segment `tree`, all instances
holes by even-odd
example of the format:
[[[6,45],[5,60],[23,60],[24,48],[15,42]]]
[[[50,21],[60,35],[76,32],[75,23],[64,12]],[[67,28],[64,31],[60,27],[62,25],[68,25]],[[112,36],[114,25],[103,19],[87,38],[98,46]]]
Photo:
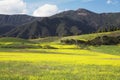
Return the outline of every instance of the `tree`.
[[[67,35],[67,31],[66,26],[64,23],[63,23],[59,24],[59,25],[56,31],[56,32],[60,38],[61,37]]]
[[[47,28],[45,27],[43,27],[42,30],[41,34],[44,38],[44,36],[49,36],[49,32]]]
[[[82,31],[77,28],[79,27],[73,26],[72,26],[70,30],[70,32],[74,35],[79,35]],[[75,40],[76,46],[78,46],[78,42],[79,41]]]
[[[77,35],[81,33],[82,31],[77,28],[76,26],[72,26],[70,30],[70,31],[73,35]]]

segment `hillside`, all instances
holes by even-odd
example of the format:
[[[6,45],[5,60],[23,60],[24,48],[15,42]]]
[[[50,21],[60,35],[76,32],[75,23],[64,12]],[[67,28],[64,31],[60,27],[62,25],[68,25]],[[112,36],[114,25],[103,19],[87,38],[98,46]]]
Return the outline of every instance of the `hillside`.
[[[49,44],[47,45],[56,44],[54,45],[58,44],[61,44],[61,40],[71,40],[69,39],[79,40],[88,41],[96,38],[100,36],[112,36],[110,37],[120,36],[120,30],[116,31],[108,32],[97,33],[89,34],[78,35],[74,36],[60,37],[56,36],[57,37],[48,37],[42,38],[32,39],[28,39],[31,41],[35,43],[44,44]]]
[[[8,52],[10,50],[11,52],[11,49],[18,49],[15,51],[20,51],[22,48],[22,51],[27,51],[25,50],[30,51],[41,52],[46,52],[46,49],[55,49],[55,51],[61,49],[77,49],[88,50],[97,52],[108,53],[106,54],[120,55],[119,53],[120,49],[119,51],[120,46],[119,44],[117,45],[101,45],[97,46],[93,45],[86,45],[76,44],[78,45],[74,44],[65,44],[61,43],[61,40],[68,40],[72,39],[77,40],[81,40],[86,41],[94,39],[99,36],[112,36],[112,37],[116,36],[120,36],[120,31],[115,31],[111,32],[105,32],[99,33],[87,34],[74,36],[60,37],[49,37],[34,39],[25,40],[25,39],[16,38],[8,37],[0,38],[0,45],[1,51],[6,51],[6,48]],[[47,50],[47,52],[51,51],[52,50]],[[41,49],[45,49],[43,50],[41,51]],[[37,48],[37,51],[36,50]]]
[[[29,40],[17,38],[8,37],[0,38],[0,50],[3,51],[14,51],[10,49],[13,49],[19,52],[20,51],[22,50],[24,53],[27,49],[28,52],[38,52],[36,53],[43,52],[52,53],[57,50],[59,50],[61,53],[61,49],[63,50],[67,50],[65,49],[70,50],[68,49],[73,50],[71,49],[75,50],[73,49],[78,50],[89,50],[91,51],[104,53],[109,54],[116,55],[120,55],[119,52],[120,54],[120,49],[119,51],[120,46],[119,44],[115,45],[96,45],[98,46],[94,45],[86,45],[76,44],[78,45],[74,44],[65,44],[61,43],[61,40],[68,40],[72,39],[77,40],[81,40],[86,41],[94,39],[99,36],[112,36],[112,37],[116,36],[120,36],[120,31],[114,31],[110,32],[105,32],[99,33],[87,34],[75,36],[59,37],[55,36],[57,37],[49,37],[34,39],[29,39]]]
[[[18,26],[26,24],[31,22],[35,20],[39,20],[38,21],[42,19],[42,18],[39,17],[39,18],[26,15],[6,15],[0,14],[0,35],[4,34],[17,27]]]
[[[57,42],[57,43],[61,41],[59,40],[73,39],[78,40],[82,40],[86,41],[91,40],[99,36],[109,36],[113,37],[116,36],[120,36],[120,30],[116,31],[109,32],[95,33],[89,34],[77,35],[73,36],[59,37],[58,36],[50,37],[41,38],[33,39],[28,39],[30,40],[25,39],[10,37],[6,37],[0,38],[0,42],[22,42],[35,43],[42,43],[40,44],[47,42],[47,43],[50,42]]]
[[[71,36],[63,37],[62,40],[69,39],[74,39],[81,40],[85,40],[86,41],[91,40],[99,36],[112,36],[112,37],[116,36],[120,36],[120,30],[116,31],[108,32],[97,33],[89,34],[80,35],[74,36]]]
[[[23,39],[10,37],[3,37],[5,38],[0,38],[0,48],[2,48],[4,49],[0,50],[1,51],[5,49],[6,50],[7,49],[20,49],[33,48],[40,48],[40,46],[36,45],[35,42]],[[12,50],[10,50],[10,51],[11,51]]]
[[[40,17],[35,17],[27,15],[22,14],[24,15],[20,14],[22,15],[8,15],[0,14],[0,27],[2,27],[4,25],[12,25],[17,26],[15,25],[19,26],[17,25],[22,25],[33,21],[36,20],[40,21],[42,18]]]
[[[2,16],[1,14],[1,18],[0,35],[6,37],[17,37],[27,39],[32,39],[41,37],[56,36],[62,37],[63,36],[69,36],[76,35],[87,34],[96,32],[111,31],[117,30],[120,29],[120,13],[100,13],[102,14],[95,13],[91,11],[84,9],[80,9],[76,10],[71,10],[59,13],[59,14],[54,15],[50,17],[38,18],[40,17],[34,17],[23,15],[16,15],[12,16],[4,15]],[[8,28],[6,28],[7,26]],[[9,30],[7,29],[9,28]]]

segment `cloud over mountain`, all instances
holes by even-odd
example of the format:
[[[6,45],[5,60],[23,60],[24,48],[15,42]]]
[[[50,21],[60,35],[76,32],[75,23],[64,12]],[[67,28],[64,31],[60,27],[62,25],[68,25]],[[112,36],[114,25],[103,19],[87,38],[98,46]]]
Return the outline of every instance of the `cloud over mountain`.
[[[27,12],[26,7],[26,3],[22,0],[0,0],[0,14],[25,14]]]
[[[59,12],[59,10],[57,6],[55,5],[50,4],[46,4],[44,5],[39,7],[33,12],[33,16],[46,17],[53,15]]]

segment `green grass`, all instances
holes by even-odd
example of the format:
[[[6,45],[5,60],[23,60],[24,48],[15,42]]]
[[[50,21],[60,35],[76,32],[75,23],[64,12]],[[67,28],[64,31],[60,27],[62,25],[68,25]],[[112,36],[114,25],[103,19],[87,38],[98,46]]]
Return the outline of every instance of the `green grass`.
[[[89,47],[90,49],[90,50],[98,52],[106,53],[107,54],[120,55],[120,45],[111,45],[107,46],[104,45],[100,46],[93,46]]]
[[[24,48],[22,49],[27,48],[40,48],[41,46],[40,45],[35,43],[35,42],[23,39],[17,38],[7,37],[3,37],[5,38],[0,38],[0,48],[11,48],[15,49],[16,48],[21,49]]]
[[[0,38],[0,42],[21,42],[28,43],[32,43],[30,41],[23,39],[10,37],[2,37],[4,38]]]
[[[59,41],[61,39],[58,37],[48,37],[44,38],[32,39],[28,40],[36,43],[43,43],[41,44],[45,43],[46,44],[47,43]]]
[[[86,65],[70,64],[63,64],[52,62],[48,63],[50,62],[33,63],[27,62],[0,62],[0,65],[2,65],[0,69],[1,74],[0,75],[0,79],[3,80],[118,80],[120,79],[120,75],[119,70],[120,72],[120,67],[116,66],[106,65],[107,66],[90,65]]]
[[[115,31],[111,32],[107,32],[99,33],[87,34],[83,35],[71,36],[65,37],[61,39],[74,39],[83,40],[88,41],[86,40],[91,40],[99,36],[107,35],[112,36],[120,36],[120,31]]]

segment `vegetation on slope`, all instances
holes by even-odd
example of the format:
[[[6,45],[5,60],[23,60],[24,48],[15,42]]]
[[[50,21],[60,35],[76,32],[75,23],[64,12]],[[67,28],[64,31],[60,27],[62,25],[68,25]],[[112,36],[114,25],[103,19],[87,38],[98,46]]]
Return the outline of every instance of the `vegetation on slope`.
[[[10,48],[15,49],[15,48],[19,49],[30,48],[40,48],[40,46],[39,46],[33,42],[28,40],[17,38],[7,37],[3,37],[5,38],[0,38],[0,47],[3,48]]]
[[[79,35],[73,36],[63,37],[62,40],[67,39],[71,39],[82,40],[86,41],[91,40],[99,36],[113,36],[111,37],[116,36],[120,36],[120,30],[117,31],[107,32],[96,33],[90,34]]]
[[[70,44],[83,45],[87,45],[85,46],[90,45],[113,45],[120,44],[120,36],[113,37],[109,36],[101,36],[97,37],[94,39],[86,41],[82,40],[68,39],[70,40],[66,39],[68,40],[61,40],[61,43],[66,44]]]

